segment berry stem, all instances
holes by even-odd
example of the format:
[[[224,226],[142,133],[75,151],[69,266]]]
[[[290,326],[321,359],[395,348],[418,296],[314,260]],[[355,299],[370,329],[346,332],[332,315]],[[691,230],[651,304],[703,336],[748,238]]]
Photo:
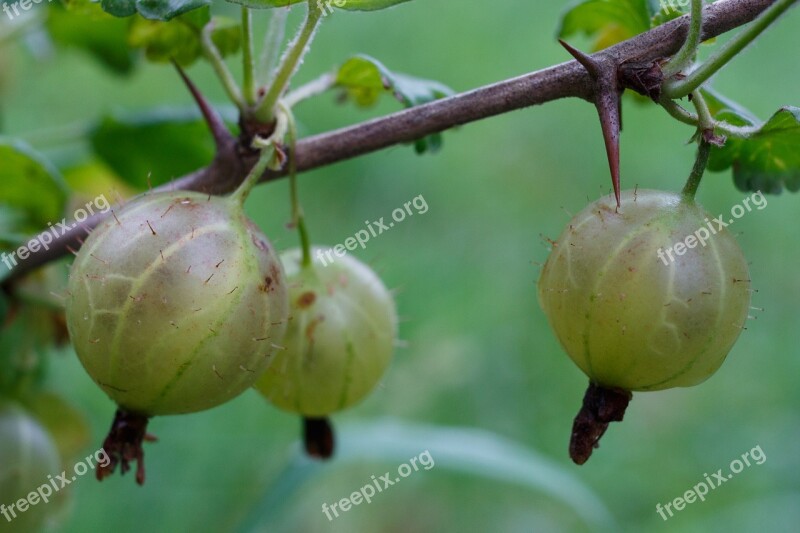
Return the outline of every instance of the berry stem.
[[[684,79],[667,81],[664,85],[664,95],[669,98],[674,99],[685,97],[697,89],[731,60],[753,41],[790,7],[798,0],[778,0],[764,11],[751,25],[724,44],[710,57],[696,69],[687,75]]]
[[[274,117],[277,104],[306,53],[313,38],[322,16],[321,4],[314,0],[309,0],[307,4],[307,15],[304,23],[297,35],[290,45],[266,94],[259,104],[255,112],[255,117],[265,123],[271,122]]]
[[[282,143],[287,133],[289,117],[288,113],[279,113],[274,131],[270,137],[265,139],[255,136],[252,142],[252,147],[261,152],[258,160],[241,184],[230,196],[231,200],[242,206],[252,190],[262,177],[267,168],[279,168],[282,161],[278,152],[277,144]]]
[[[312,261],[310,239],[309,237],[302,207],[299,200],[296,153],[297,132],[296,123],[294,116],[289,108],[282,105],[281,109],[287,118],[287,135],[289,143],[289,170],[290,192],[292,215],[292,225],[297,228],[301,243],[302,257],[302,267],[311,267]]]
[[[578,465],[584,464],[590,457],[594,449],[599,447],[599,441],[607,429],[610,422],[622,421],[627,407],[632,397],[632,392],[616,388],[606,388],[591,382],[584,397],[581,409],[574,420],[572,433],[569,448],[570,458]]]
[[[714,135],[714,121],[709,108],[703,96],[699,90],[692,93],[692,100],[696,108],[699,123],[698,140],[698,153],[692,170],[682,191],[682,195],[687,199],[694,199],[708,164],[711,148],[711,140]]]
[[[694,199],[698,188],[708,163],[711,148],[711,144],[707,141],[702,136],[699,142],[697,158],[685,186],[682,191],[683,198]]]

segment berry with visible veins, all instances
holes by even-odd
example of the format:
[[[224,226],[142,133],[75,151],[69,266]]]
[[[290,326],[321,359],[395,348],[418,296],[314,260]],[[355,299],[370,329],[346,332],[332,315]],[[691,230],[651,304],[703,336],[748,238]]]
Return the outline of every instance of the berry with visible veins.
[[[576,427],[597,425],[602,431],[574,449],[573,460],[585,462],[609,421],[620,420],[631,391],[649,391],[695,385],[709,378],[721,365],[743,329],[750,303],[750,284],[747,263],[732,233],[711,223],[712,217],[689,196],[651,190],[625,191],[621,210],[607,197],[594,202],[573,218],[555,243],[538,283],[539,301],[555,334],[571,359],[588,376],[592,385],[583,406],[594,414],[576,420]]]
[[[287,291],[282,267],[268,239],[243,213],[241,197],[218,197],[189,192],[170,192],[145,195],[135,199],[93,231],[80,250],[71,270],[66,310],[68,329],[79,358],[91,377],[120,407],[115,425],[139,427],[150,416],[197,412],[220,405],[250,388],[267,367],[285,329],[288,311]],[[119,450],[129,450],[117,458],[123,462],[140,454],[129,451],[140,446],[145,429],[134,431],[112,431],[112,435],[131,436],[136,442],[117,442]],[[106,441],[108,453],[113,455],[115,445]]]

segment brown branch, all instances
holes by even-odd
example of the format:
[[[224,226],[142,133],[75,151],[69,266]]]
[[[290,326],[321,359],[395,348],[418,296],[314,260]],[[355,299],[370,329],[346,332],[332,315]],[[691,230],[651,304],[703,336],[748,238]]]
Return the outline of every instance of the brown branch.
[[[297,144],[297,169],[301,172],[328,165],[402,143],[408,142],[458,126],[508,112],[568,97],[577,97],[593,101],[592,82],[588,73],[577,61],[571,61],[366,122],[301,140]],[[224,194],[235,189],[256,161],[256,155],[238,145],[218,153],[209,166],[162,186],[159,190],[182,189]],[[684,16],[598,53],[597,59],[613,60],[617,65],[630,61],[653,61],[670,56],[678,51],[687,36],[689,20]],[[710,39],[750,22],[772,4],[775,0],[722,0],[705,7],[702,40]],[[69,247],[77,249],[86,229],[94,228],[106,215],[92,217],[55,240],[48,250],[32,254],[11,271],[12,280],[66,254]],[[266,182],[285,176],[285,172],[267,171],[261,181]]]

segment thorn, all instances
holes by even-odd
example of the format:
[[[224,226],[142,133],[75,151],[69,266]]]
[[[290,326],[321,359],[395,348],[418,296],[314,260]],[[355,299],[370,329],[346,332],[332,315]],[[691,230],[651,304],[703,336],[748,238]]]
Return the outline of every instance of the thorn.
[[[207,284],[213,276],[215,274],[213,273],[205,280],[204,284]]]
[[[609,63],[602,63],[574,48],[562,40],[558,40],[561,45],[586,69],[593,81],[594,89],[594,102],[600,118],[617,206],[620,207],[620,157],[619,138],[622,125],[621,114],[621,100],[622,90],[619,86],[617,74],[617,65]]]
[[[147,176],[147,182],[149,191],[152,192],[153,186],[152,188],[151,177],[152,172],[149,172]]]
[[[234,287],[229,293],[226,293],[229,295],[236,291],[238,288],[238,286]]]
[[[78,256],[78,252],[71,247],[70,245],[66,245],[67,250],[71,253],[76,256]]]
[[[161,218],[162,218],[173,208],[175,204],[173,203],[174,204],[170,204],[170,205],[167,209],[160,217]]]
[[[600,71],[598,63],[590,56],[573,47],[563,40],[559,38],[559,42],[567,51],[571,55],[585,68],[591,77],[597,79],[600,75]]]
[[[120,222],[115,213],[113,209],[111,211],[114,218],[119,226],[122,226],[121,222]]]
[[[213,137],[218,151],[235,140],[232,136],[225,125],[222,119],[185,73],[181,67],[173,60],[172,62],[196,102]]]
[[[91,257],[101,262],[106,265],[110,264],[108,262],[103,260],[99,258],[93,254],[90,254],[90,258]]]
[[[149,220],[146,220],[146,222],[149,228],[154,236],[157,235],[157,234],[150,223]]]
[[[215,267],[215,268],[219,268],[219,266],[225,261],[223,258],[223,260],[216,264]]]

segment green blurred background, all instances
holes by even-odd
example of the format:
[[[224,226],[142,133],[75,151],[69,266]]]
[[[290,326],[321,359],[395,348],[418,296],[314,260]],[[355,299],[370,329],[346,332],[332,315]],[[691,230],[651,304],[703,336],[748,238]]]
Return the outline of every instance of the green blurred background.
[[[624,423],[611,426],[600,448],[584,467],[573,466],[566,453],[568,439],[587,381],[560,348],[536,302],[537,264],[548,256],[544,237],[556,238],[570,215],[609,190],[610,182],[595,110],[584,101],[566,100],[501,116],[446,133],[442,153],[418,157],[409,146],[397,147],[300,176],[300,191],[314,243],[335,244],[420,194],[430,206],[369,243],[357,256],[375,266],[389,287],[396,287],[404,341],[381,387],[363,404],[334,418],[342,438],[341,456],[322,467],[297,458],[298,419],[268,406],[254,391],[205,414],[154,419],[149,429],[161,440],[146,447],[148,480],[141,489],[130,475],[97,482],[88,475],[73,484],[71,505],[61,531],[213,531],[589,531],[602,526],[602,510],[575,511],[589,504],[578,488],[582,483],[600,499],[621,531],[792,531],[800,521],[800,412],[798,314],[800,247],[796,225],[800,199],[789,194],[769,198],[769,206],[737,220],[734,229],[751,264],[755,306],[765,308],[744,332],[722,369],[701,387],[635,395]],[[395,70],[441,81],[459,92],[567,60],[554,35],[565,2],[417,0],[387,11],[368,14],[337,12],[327,18],[296,82],[307,81],[357,52],[369,53]],[[131,77],[112,76],[80,52],[59,50],[39,58],[16,44],[4,51],[11,64],[2,105],[4,134],[26,137],[61,165],[80,158],[82,144],[36,143],[42,130],[82,122],[113,110],[136,112],[166,105],[189,106],[190,98],[171,67],[145,64]],[[800,69],[796,57],[800,11],[795,9],[716,78],[715,87],[766,119],[781,105],[800,104]],[[675,123],[661,109],[626,100],[622,146],[622,186],[674,190],[681,187],[692,163],[691,128]],[[71,349],[62,351],[53,361],[47,384],[88,414],[93,430],[91,452],[99,447],[115,408],[85,374]],[[437,466],[423,470],[329,523],[321,510],[322,502],[333,503],[427,448]],[[248,211],[280,249],[296,246],[296,236],[285,227],[290,214],[286,182],[260,186],[247,203]],[[759,444],[768,458],[664,522],[654,510]],[[388,100],[369,112],[337,105],[331,95],[298,106],[302,135],[321,132],[396,110]],[[708,174],[698,198],[711,213],[727,212],[744,198],[727,174]],[[188,71],[213,102],[225,103],[224,93],[206,63]],[[507,459],[535,473],[517,482],[498,479]],[[473,469],[457,450],[483,453],[483,467]],[[509,441],[534,453],[505,454],[501,441]],[[473,428],[474,433],[448,433],[448,427]],[[393,447],[379,437],[393,427]],[[290,28],[298,24],[302,9],[292,12]],[[257,27],[264,27],[267,13],[256,13]],[[590,41],[575,39],[586,50]]]

